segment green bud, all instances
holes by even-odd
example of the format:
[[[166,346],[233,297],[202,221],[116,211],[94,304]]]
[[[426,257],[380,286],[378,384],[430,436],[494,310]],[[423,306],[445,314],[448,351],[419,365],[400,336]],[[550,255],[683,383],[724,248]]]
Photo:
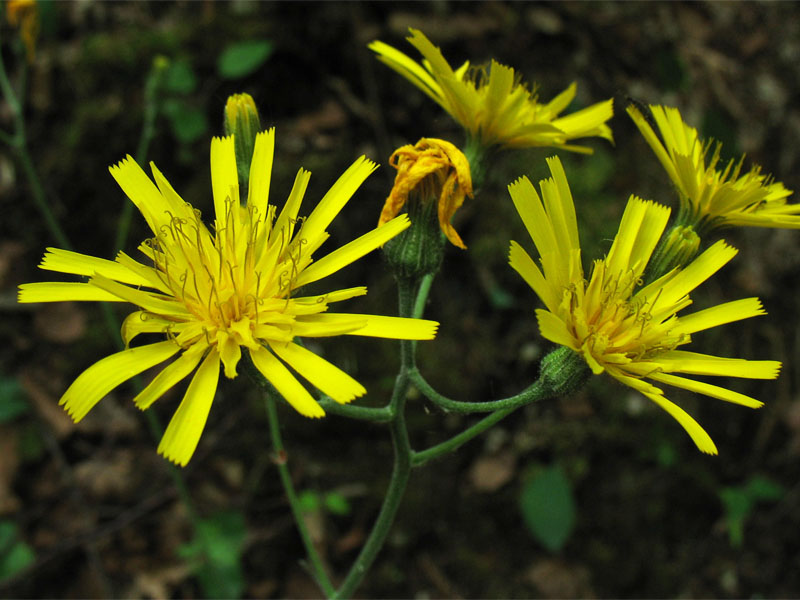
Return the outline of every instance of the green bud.
[[[407,204],[408,214],[412,225],[403,232],[387,242],[384,247],[384,256],[397,277],[418,279],[430,273],[435,273],[441,267],[446,239],[440,228],[437,211],[437,203],[435,199],[422,199],[415,191]]]
[[[545,356],[542,360],[540,368],[540,380],[545,387],[551,389],[557,396],[567,396],[581,389],[591,376],[591,371],[582,356],[568,347],[560,346]]]
[[[701,239],[694,227],[690,225],[684,225],[676,224],[662,238],[650,261],[644,278],[647,283],[652,282],[677,267],[682,268],[691,262],[699,251]]]
[[[224,130],[226,136],[233,135],[235,148],[236,161],[241,194],[242,198],[247,199],[246,191],[249,180],[249,172],[254,150],[256,136],[261,130],[259,116],[254,100],[248,93],[230,95],[227,101],[224,112]]]

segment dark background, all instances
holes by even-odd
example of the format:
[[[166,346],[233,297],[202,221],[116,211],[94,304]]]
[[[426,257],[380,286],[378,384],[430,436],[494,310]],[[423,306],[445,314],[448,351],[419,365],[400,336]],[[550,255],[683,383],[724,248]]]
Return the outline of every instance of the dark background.
[[[404,39],[408,26],[420,27],[454,66],[497,59],[536,84],[544,102],[577,80],[578,96],[570,111],[613,96],[678,106],[687,121],[724,143],[723,156],[761,164],[791,189],[798,189],[800,13],[794,3],[211,3],[81,3],[53,3],[42,10],[42,33],[29,77],[26,111],[30,147],[53,210],[79,252],[113,258],[116,218],[126,200],[106,168],[137,148],[143,116],[144,82],[156,54],[189,65],[197,85],[178,101],[204,116],[209,126],[195,141],[181,141],[163,110],[148,154],[184,198],[208,214],[210,207],[209,136],[220,134],[222,109],[228,94],[245,91],[256,99],[264,126],[278,127],[271,202],[281,204],[300,165],[312,171],[305,212],[361,153],[385,165],[391,150],[428,135],[463,142],[459,128],[423,94],[375,59],[365,45],[376,37],[418,58]],[[796,319],[800,232],[738,229],[724,234],[741,254],[694,295],[696,308],[757,294],[770,315],[699,334],[692,349],[727,356],[784,361],[778,382],[721,382],[766,402],[759,412],[669,389],[669,395],[694,415],[718,443],[720,457],[703,456],[673,419],[627,388],[598,377],[574,397],[527,407],[453,454],[416,471],[389,540],[358,594],[366,597],[790,597],[800,595],[798,454],[800,450]],[[96,304],[16,305],[17,284],[51,279],[36,267],[45,247],[55,244],[33,204],[22,171],[4,147],[0,154],[0,368],[4,382],[18,382],[31,410],[0,425],[0,519],[15,524],[17,537],[36,554],[29,566],[0,583],[0,595],[29,597],[198,597],[203,591],[177,549],[192,537],[187,514],[127,384],[114,391],[77,426],[56,406],[60,395],[81,371],[115,349]],[[532,248],[504,188],[517,176],[544,177],[547,148],[499,155],[481,192],[453,220],[469,251],[449,247],[426,316],[442,322],[437,340],[419,345],[421,369],[443,394],[463,400],[488,400],[516,393],[533,381],[543,352],[534,317],[537,297],[505,263],[510,238]],[[246,597],[312,597],[319,594],[301,565],[303,553],[270,456],[266,420],[257,395],[243,377],[222,381],[197,452],[183,475],[200,517],[231,509],[244,516],[247,530],[242,561]],[[285,408],[281,413],[291,469],[298,489],[341,494],[351,505],[346,514],[311,513],[311,527],[336,578],[344,575],[374,518],[388,478],[392,450],[385,428],[337,418],[310,421]],[[630,193],[674,205],[675,194],[658,162],[623,110],[611,122],[616,144],[590,140],[597,153],[589,158],[560,152],[575,196],[586,260],[600,257],[609,246]],[[576,527],[560,552],[549,552],[525,529],[518,498],[529,477],[555,463],[568,475],[577,507]],[[375,405],[387,401],[398,364],[395,342],[334,338],[313,346],[366,384]],[[384,165],[365,183],[331,228],[330,250],[375,226],[394,173]],[[344,286],[369,284],[370,295],[347,302],[341,310],[395,314],[394,281],[376,252],[333,278]],[[723,490],[744,488],[755,478],[766,478],[781,490],[778,498],[757,503],[749,510],[741,546],[731,543]],[[233,81],[219,77],[217,59],[231,42],[268,38],[275,52],[255,74]],[[463,429],[472,418],[441,415],[418,399],[409,402],[414,447],[423,448]],[[8,42],[17,34],[3,24],[3,58],[13,80],[19,75],[21,57]],[[183,386],[153,407],[164,423],[176,408]],[[148,235],[137,214],[127,251]],[[9,107],[0,100],[0,126],[10,131]]]

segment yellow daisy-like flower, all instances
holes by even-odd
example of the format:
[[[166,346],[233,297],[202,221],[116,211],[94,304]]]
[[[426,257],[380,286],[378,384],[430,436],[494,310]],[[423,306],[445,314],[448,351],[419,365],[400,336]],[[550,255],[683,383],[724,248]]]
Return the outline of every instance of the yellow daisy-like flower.
[[[792,192],[782,184],[761,173],[758,166],[741,175],[743,158],[737,163],[731,160],[723,170],[717,170],[721,144],[717,145],[706,166],[710,144],[700,140],[697,130],[684,122],[677,108],[654,105],[649,107],[660,137],[639,109],[631,104],[627,111],[653,150],[680,194],[681,212],[679,219],[682,223],[709,229],[722,226],[749,226],[783,228],[800,228],[800,204],[787,204],[786,199]]]
[[[567,143],[572,139],[588,137],[601,137],[613,142],[611,130],[605,123],[613,116],[612,99],[604,101],[563,117],[559,117],[576,95],[575,82],[548,103],[540,104],[537,99],[519,79],[513,69],[492,60],[488,71],[471,69],[468,61],[454,71],[438,48],[431,43],[420,30],[410,29],[408,40],[424,57],[422,65],[398,50],[380,41],[374,41],[368,45],[377,55],[379,59],[411,82],[437,103],[468,131],[469,135],[484,146],[498,145],[508,148],[523,148],[539,146],[549,146],[577,152],[592,153],[592,148]]]
[[[305,220],[297,216],[311,173],[300,168],[286,203],[280,213],[268,201],[274,145],[274,129],[258,134],[249,175],[247,204],[240,204],[233,136],[211,140],[211,165],[215,223],[213,235],[201,220],[199,212],[180,198],[157,168],[151,164],[155,184],[130,157],[110,168],[111,174],[144,217],[155,236],[138,247],[152,264],[143,265],[121,251],[114,262],[59,249],[48,249],[40,266],[48,270],[91,277],[87,282],[32,283],[20,286],[19,302],[86,301],[130,302],[141,307],[126,318],[121,330],[126,347],[140,333],[164,333],[167,340],[124,350],[103,359],[82,373],[59,400],[76,422],[110,391],[130,378],[177,355],[133,400],[143,410],[198,368],[181,403],[170,423],[157,450],[169,459],[184,466],[194,452],[208,416],[222,366],[227,377],[234,378],[244,346],[257,369],[298,412],[311,418],[325,415],[321,407],[286,365],[340,404],[365,394],[364,386],[332,364],[293,341],[295,337],[326,337],[344,334],[400,339],[433,339],[438,324],[432,321],[359,314],[328,314],[330,304],[367,293],[364,286],[312,296],[299,295],[296,291],[337,271],[375,249],[410,226],[404,215],[315,261],[312,256],[329,236],[326,229],[376,165],[362,156],[335,183]]]
[[[758,400],[724,388],[680,376],[675,373],[762,379],[776,378],[781,365],[775,361],[753,361],[712,356],[678,349],[691,341],[691,334],[720,325],[764,314],[760,301],[754,297],[725,303],[687,315],[677,316],[678,312],[691,305],[690,293],[731,259],[737,251],[720,240],[682,270],[675,269],[648,285],[642,286],[641,277],[669,217],[669,208],[631,196],[628,202],[616,237],[607,256],[595,262],[588,282],[584,279],[574,205],[563,167],[556,157],[548,160],[552,178],[541,181],[541,200],[528,178],[523,178],[509,186],[511,197],[541,257],[541,269],[517,242],[511,242],[510,263],[542,300],[546,308],[536,310],[541,335],[580,354],[595,374],[606,372],[619,381],[642,393],[675,418],[685,429],[702,452],[716,454],[716,447],[708,435],[692,417],[665,397],[663,390],[644,379],[689,390],[715,398],[753,408],[763,406]]]
[[[450,222],[454,214],[463,204],[465,197],[473,197],[472,183],[469,164],[464,154],[453,144],[444,140],[432,138],[423,138],[415,145],[405,145],[395,151],[389,159],[389,164],[398,170],[392,190],[384,205],[379,220],[378,227],[388,223],[397,215],[409,199],[410,194],[416,193],[422,202],[434,198],[438,199],[438,219],[442,231],[450,242],[461,249],[467,248]]]

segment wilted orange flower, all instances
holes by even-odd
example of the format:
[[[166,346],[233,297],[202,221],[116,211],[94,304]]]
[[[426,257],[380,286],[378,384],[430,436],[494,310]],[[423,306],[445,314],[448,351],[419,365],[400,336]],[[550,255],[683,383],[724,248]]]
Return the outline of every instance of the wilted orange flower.
[[[421,201],[428,201],[433,198],[438,198],[438,218],[442,232],[452,244],[466,250],[466,246],[450,222],[454,214],[463,204],[465,197],[473,198],[472,180],[468,161],[464,154],[453,144],[444,140],[432,138],[422,138],[414,145],[405,145],[395,151],[389,159],[389,164],[398,170],[391,192],[384,205],[378,224],[380,226],[394,218],[408,201],[412,192],[417,194]]]
[[[6,17],[8,22],[11,26],[20,28],[20,35],[25,45],[28,62],[33,62],[35,55],[35,45],[39,30],[38,8],[35,0],[6,0]]]

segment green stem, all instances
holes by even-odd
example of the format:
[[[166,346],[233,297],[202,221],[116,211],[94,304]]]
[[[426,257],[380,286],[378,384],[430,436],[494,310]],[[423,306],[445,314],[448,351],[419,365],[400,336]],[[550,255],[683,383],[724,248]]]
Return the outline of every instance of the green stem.
[[[485,417],[470,427],[459,434],[443,442],[423,451],[415,452],[412,455],[412,467],[418,467],[432,460],[455,450],[465,443],[476,437],[519,408],[519,406],[512,407],[497,411]]]
[[[384,544],[402,500],[410,475],[412,450],[411,452],[403,411],[401,410],[391,425],[391,429],[394,454],[393,466],[390,481],[381,508],[368,538],[342,584],[332,597],[337,599],[350,598],[364,578]]]
[[[328,576],[320,556],[315,547],[305,522],[302,510],[287,466],[286,455],[281,436],[275,401],[273,395],[265,390],[264,394],[272,444],[281,481],[294,518],[295,523],[303,543],[317,583],[326,596],[330,597],[335,593],[335,589]]]
[[[157,57],[152,65],[145,84],[143,125],[135,156],[136,162],[140,165],[144,164],[152,141],[155,135],[155,123],[158,113],[158,92],[167,67],[166,60],[161,57]],[[134,206],[133,202],[124,202],[118,222],[114,245],[114,251],[116,252],[124,249],[127,242],[127,238],[130,230]]]
[[[435,391],[431,385],[424,378],[416,367],[409,372],[410,379],[423,395],[436,405],[448,412],[464,413],[491,412],[499,410],[513,409],[540,399],[542,389],[538,382],[516,395],[503,399],[493,401],[471,402],[458,401],[447,398]]]
[[[336,402],[329,397],[325,396],[318,400],[321,407],[328,413],[353,419],[383,423],[390,422],[394,416],[389,407],[365,407],[354,405],[343,405]]]
[[[340,587],[332,597],[338,599],[351,597],[360,584],[382,548],[393,523],[402,500],[410,476],[412,451],[410,444],[405,417],[405,409],[410,380],[408,376],[409,371],[414,368],[414,343],[404,339],[401,343],[401,364],[391,399],[388,408],[393,416],[390,425],[391,436],[394,454],[391,477],[380,510],[366,541]],[[416,302],[414,293],[418,286],[416,280],[409,278],[398,278],[399,316],[410,317],[415,309]]]
[[[7,76],[4,63],[0,55],[0,89],[11,110],[13,119],[15,132],[9,144],[16,154],[17,158],[30,187],[32,197],[35,205],[42,217],[48,230],[59,245],[66,249],[73,249],[67,237],[49,206],[45,193],[35,169],[28,149],[23,108]],[[22,65],[23,72],[26,67]]]
[[[434,273],[429,273],[422,278],[414,304],[412,317],[418,319],[422,318],[427,300],[435,275]]]

